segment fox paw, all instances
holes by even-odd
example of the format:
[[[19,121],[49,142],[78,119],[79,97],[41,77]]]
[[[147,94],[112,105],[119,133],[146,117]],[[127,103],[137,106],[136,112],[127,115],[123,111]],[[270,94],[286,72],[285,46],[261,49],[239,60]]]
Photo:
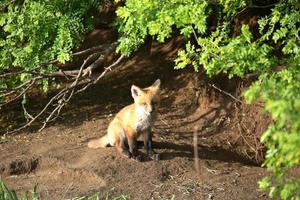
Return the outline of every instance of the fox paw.
[[[140,162],[142,161],[142,156],[140,155],[135,155],[137,156],[132,156],[133,159]]]
[[[150,156],[151,159],[155,161],[159,161],[160,159],[160,154],[154,154]]]

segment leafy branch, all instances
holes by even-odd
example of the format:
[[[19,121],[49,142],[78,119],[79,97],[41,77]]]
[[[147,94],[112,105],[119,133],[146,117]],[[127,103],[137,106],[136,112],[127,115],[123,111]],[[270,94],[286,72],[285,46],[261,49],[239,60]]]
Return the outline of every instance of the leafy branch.
[[[27,114],[31,116],[29,121],[17,128],[13,130],[8,131],[7,134],[12,134],[24,129],[25,128],[30,126],[34,122],[42,117],[44,113],[50,109],[50,113],[45,117],[44,115],[44,121],[42,127],[38,130],[40,131],[45,128],[48,123],[55,120],[59,115],[62,109],[71,99],[74,95],[80,93],[84,91],[92,85],[96,84],[99,80],[103,78],[107,73],[115,68],[124,58],[124,56],[120,56],[117,60],[107,67],[98,75],[93,76],[95,70],[103,65],[103,63],[106,57],[114,52],[118,42],[114,42],[108,48],[108,45],[102,45],[101,48],[99,46],[90,48],[83,51],[79,53],[74,53],[74,55],[79,55],[83,54],[82,52],[87,53],[93,52],[100,49],[103,54],[99,54],[99,52],[93,53],[87,56],[80,68],[81,69],[76,70],[62,71],[56,71],[49,74],[45,74],[39,75],[33,77],[21,86],[25,89],[22,89],[16,97],[9,99],[12,94],[9,92],[3,95],[9,100],[1,104],[1,108],[2,107],[16,100],[29,92],[29,89],[33,87],[36,81],[50,76],[61,76],[73,81],[62,88],[57,94],[53,96],[39,113],[34,116],[32,116],[25,110]],[[15,88],[12,90],[17,91]],[[98,57],[95,59],[95,55]],[[94,61],[91,62],[92,58]],[[88,65],[87,63],[92,63]],[[105,50],[102,49],[105,47]],[[16,87],[20,88],[20,86]]]

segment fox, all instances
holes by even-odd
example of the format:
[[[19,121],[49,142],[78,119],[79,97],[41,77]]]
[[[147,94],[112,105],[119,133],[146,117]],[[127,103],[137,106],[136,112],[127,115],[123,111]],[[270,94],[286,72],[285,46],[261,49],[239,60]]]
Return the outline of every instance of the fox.
[[[144,147],[146,151],[149,158],[153,160],[159,160],[160,156],[153,151],[152,142],[153,134],[151,130],[157,114],[157,108],[159,101],[159,97],[161,82],[159,78],[150,86],[145,88],[141,88],[135,85],[131,85],[131,93],[134,103],[127,106],[120,110],[109,124],[106,135],[98,139],[95,139],[88,142],[88,148],[102,148],[110,146],[114,146],[120,153],[128,158],[132,158],[141,161],[141,155],[138,155],[137,148],[138,143],[138,139],[142,138],[144,143]]]

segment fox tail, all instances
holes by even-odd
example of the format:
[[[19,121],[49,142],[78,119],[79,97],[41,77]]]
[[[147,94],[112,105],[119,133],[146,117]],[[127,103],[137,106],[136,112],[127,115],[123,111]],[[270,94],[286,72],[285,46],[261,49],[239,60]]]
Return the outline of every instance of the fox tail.
[[[88,147],[90,148],[94,148],[94,149],[102,147],[107,147],[109,145],[108,136],[106,135],[102,137],[101,138],[92,140],[88,142]]]

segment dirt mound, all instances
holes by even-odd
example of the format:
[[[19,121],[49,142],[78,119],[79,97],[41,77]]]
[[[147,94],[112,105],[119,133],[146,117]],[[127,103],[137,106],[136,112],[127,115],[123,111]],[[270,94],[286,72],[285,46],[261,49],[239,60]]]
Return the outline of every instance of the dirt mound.
[[[99,192],[102,199],[109,198],[123,194],[133,199],[206,199],[220,199],[224,200],[241,199],[267,199],[257,188],[257,181],[267,172],[263,169],[257,166],[256,161],[261,162],[261,151],[257,138],[265,128],[270,119],[262,113],[262,108],[258,105],[249,106],[239,102],[221,91],[225,91],[239,98],[241,93],[248,81],[236,79],[229,80],[221,76],[211,80],[202,72],[196,73],[189,69],[178,71],[173,69],[176,52],[182,47],[183,39],[175,38],[163,45],[156,44],[150,41],[134,56],[124,61],[119,69],[111,72],[100,83],[74,99],[56,122],[39,133],[33,133],[28,130],[16,136],[8,136],[0,142],[0,173],[1,179],[11,187],[19,192],[30,189],[36,184],[42,199],[62,199]],[[105,134],[108,123],[119,109],[131,103],[130,87],[133,83],[142,87],[150,84],[159,77],[162,81],[162,99],[158,118],[154,127],[154,147],[161,155],[161,161],[157,162],[150,161],[138,162],[120,156],[115,148],[95,149],[88,149],[86,145],[88,140]],[[199,156],[199,166],[195,166],[195,148]],[[30,99],[33,105],[38,104],[39,100]],[[195,145],[194,140],[195,133],[199,144]],[[146,153],[141,148],[140,153]],[[221,92],[213,87],[219,88]]]

